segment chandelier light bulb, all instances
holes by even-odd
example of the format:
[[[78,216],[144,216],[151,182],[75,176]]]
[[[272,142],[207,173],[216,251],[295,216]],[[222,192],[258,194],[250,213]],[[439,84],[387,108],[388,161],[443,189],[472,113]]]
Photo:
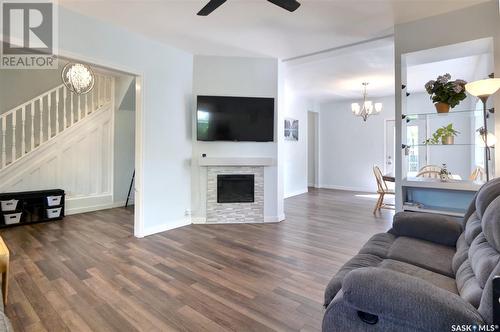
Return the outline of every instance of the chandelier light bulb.
[[[375,103],[375,109],[376,113],[380,113],[382,111],[382,107],[383,107],[382,103]]]
[[[91,91],[94,85],[95,79],[94,74],[89,66],[83,64],[77,63],[68,63],[64,68],[62,74],[62,80],[65,85],[70,91],[80,95],[85,94]]]
[[[357,103],[352,103],[351,105],[351,109],[353,113],[353,114],[358,115],[360,114],[360,109],[361,111],[360,105]]]

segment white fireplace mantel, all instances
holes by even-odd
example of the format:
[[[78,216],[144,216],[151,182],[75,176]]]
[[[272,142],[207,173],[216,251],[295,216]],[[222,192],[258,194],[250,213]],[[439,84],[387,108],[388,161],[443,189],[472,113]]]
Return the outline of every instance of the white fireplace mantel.
[[[274,166],[276,163],[274,158],[258,157],[239,157],[227,158],[205,157],[200,157],[199,160],[199,165],[202,166],[264,166]]]

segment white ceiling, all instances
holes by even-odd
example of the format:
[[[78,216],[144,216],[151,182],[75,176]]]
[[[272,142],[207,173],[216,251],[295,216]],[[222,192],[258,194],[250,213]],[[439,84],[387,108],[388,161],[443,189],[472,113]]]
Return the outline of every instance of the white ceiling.
[[[408,92],[413,93],[424,92],[425,90],[424,85],[430,80],[434,80],[440,75],[448,73],[452,76],[452,80],[458,79],[462,79],[469,82],[482,78],[487,78],[487,76],[491,70],[490,61],[491,63],[491,58],[489,54],[482,54],[452,59],[430,63],[411,66],[407,68],[407,86]]]
[[[368,91],[369,97],[394,96],[394,46],[391,37],[375,42],[371,42],[322,55],[319,59],[306,59],[286,62],[285,78],[287,91],[321,103],[331,101],[359,99],[361,95],[363,82],[369,82]],[[412,65],[407,68],[407,91],[411,93],[425,92],[424,85],[430,80],[449,72],[453,79],[462,79],[468,81],[484,78],[492,71],[492,59],[490,53],[481,53],[469,48],[468,52],[474,54],[450,59]],[[431,54],[426,59],[430,60],[432,54],[437,55],[442,54],[442,49],[426,51]]]
[[[486,0],[299,0],[303,4],[295,13],[290,13],[264,0],[229,0],[207,18],[195,15],[209,0],[59,0],[60,4],[75,11],[107,21],[197,54],[247,56],[268,56],[284,59],[385,35],[392,32],[394,24],[410,21],[470,6]]]
[[[394,94],[394,45],[391,37],[386,39],[361,45],[332,53],[318,60],[297,62],[293,61],[286,62],[286,84],[287,90],[307,98],[320,102],[332,100],[347,100],[360,97],[363,88],[362,83],[368,81],[368,96],[373,97],[389,96]]]

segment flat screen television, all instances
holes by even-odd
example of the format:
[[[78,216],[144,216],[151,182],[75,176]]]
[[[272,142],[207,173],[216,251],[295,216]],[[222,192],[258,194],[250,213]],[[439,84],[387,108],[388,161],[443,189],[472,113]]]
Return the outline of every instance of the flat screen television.
[[[274,140],[274,98],[236,97],[210,96],[197,96],[197,139],[200,141],[244,141],[267,142]]]

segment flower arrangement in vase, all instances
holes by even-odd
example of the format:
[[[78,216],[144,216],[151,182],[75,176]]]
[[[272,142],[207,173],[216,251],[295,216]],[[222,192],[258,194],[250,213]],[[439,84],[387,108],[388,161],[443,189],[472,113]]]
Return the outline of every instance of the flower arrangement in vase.
[[[438,113],[445,113],[449,112],[450,108],[453,108],[466,98],[465,87],[466,81],[459,79],[451,81],[451,76],[448,72],[447,74],[440,76],[435,80],[431,80],[425,84],[425,88],[431,99],[435,104],[436,109]]]

